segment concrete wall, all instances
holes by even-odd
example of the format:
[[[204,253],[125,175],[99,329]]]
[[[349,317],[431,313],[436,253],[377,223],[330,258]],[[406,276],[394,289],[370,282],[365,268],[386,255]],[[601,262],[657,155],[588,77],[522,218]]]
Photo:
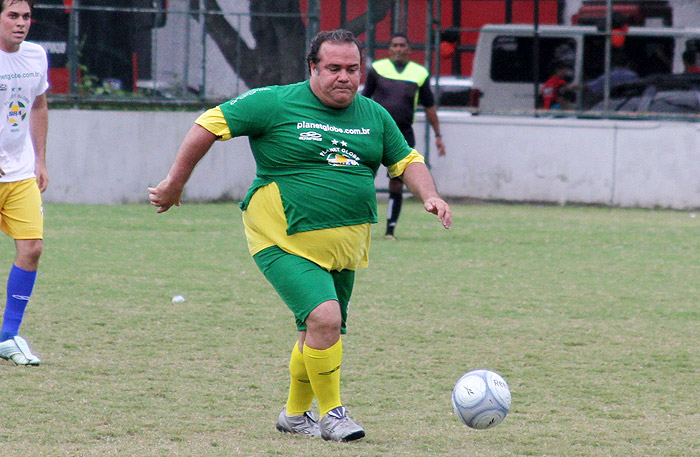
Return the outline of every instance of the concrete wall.
[[[623,121],[475,116],[464,120],[452,119],[448,113],[441,117],[446,128],[444,138],[451,150],[445,158],[431,160],[435,177],[444,195],[518,201],[566,202],[605,204],[627,207],[659,207],[683,209],[700,207],[700,124],[694,123],[650,121]]]
[[[50,183],[43,200],[50,202],[85,203],[119,203],[147,201],[147,187],[155,185],[166,176],[181,141],[200,113],[178,112],[82,111],[78,110],[50,110],[47,162],[49,169]],[[255,174],[255,165],[248,148],[247,138],[238,138],[225,142],[217,143],[199,164],[183,195],[183,199],[194,200],[237,199],[244,195]]]
[[[441,193],[448,197],[466,197],[493,200],[602,204],[626,207],[700,208],[700,123],[646,121],[622,121],[476,116],[450,111],[440,111],[443,137],[448,149],[447,157],[437,158],[434,152],[428,156]],[[99,203],[147,202],[147,186],[157,184],[166,174],[182,139],[199,113],[51,110],[48,155],[47,159],[51,181],[43,199],[48,202]],[[246,137],[216,144],[198,166],[183,195],[183,200],[241,199],[254,176],[254,166]],[[424,117],[418,112],[416,130],[419,150],[424,151]],[[387,179],[383,170],[377,176],[378,188],[386,188]]]

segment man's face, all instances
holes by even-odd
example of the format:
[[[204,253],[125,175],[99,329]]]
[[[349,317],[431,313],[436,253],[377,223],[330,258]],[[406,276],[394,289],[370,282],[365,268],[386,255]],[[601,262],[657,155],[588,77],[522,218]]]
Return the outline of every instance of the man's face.
[[[319,98],[324,105],[336,108],[344,108],[351,104],[356,94],[360,81],[361,74],[360,70],[361,58],[359,48],[353,43],[340,43],[324,42],[319,49],[319,60],[317,64],[311,63],[310,87],[315,95]]]
[[[25,1],[7,0],[1,0],[3,4],[3,8],[0,14],[0,49],[6,52],[15,52],[19,49],[19,45],[24,41],[30,28],[31,12],[29,4]]]
[[[407,39],[403,37],[395,37],[390,41],[389,52],[389,56],[390,60],[396,64],[405,64],[409,62],[410,48]]]

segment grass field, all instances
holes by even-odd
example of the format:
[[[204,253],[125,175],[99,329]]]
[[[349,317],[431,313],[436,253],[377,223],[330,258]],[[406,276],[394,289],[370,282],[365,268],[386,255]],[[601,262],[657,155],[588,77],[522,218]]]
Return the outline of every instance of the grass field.
[[[700,356],[700,217],[684,212],[558,207],[454,204],[455,224],[448,232],[414,202],[406,204],[394,243],[382,239],[383,224],[375,225],[370,268],[358,273],[347,335],[344,340],[343,398],[354,418],[366,428],[367,439],[344,445],[283,435],[274,430],[275,419],[286,398],[288,356],[296,334],[290,314],[248,257],[236,204],[187,204],[159,216],[147,205],[101,206],[49,204],[45,206],[46,238],[38,282],[21,331],[44,361],[40,368],[27,368],[0,361],[0,445],[4,456],[268,456],[683,456],[700,455]],[[509,383],[514,401],[506,421],[492,430],[473,431],[460,424],[451,412],[450,389],[461,374],[476,367],[497,370]],[[8,271],[15,250],[7,237],[1,260]],[[170,303],[176,293],[186,296],[185,303]]]

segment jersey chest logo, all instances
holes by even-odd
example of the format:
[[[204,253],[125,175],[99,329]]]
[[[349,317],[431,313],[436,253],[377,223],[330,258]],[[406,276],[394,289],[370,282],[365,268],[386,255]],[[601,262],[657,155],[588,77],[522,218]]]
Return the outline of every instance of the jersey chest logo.
[[[343,167],[350,166],[359,166],[361,158],[355,153],[349,149],[348,142],[342,140],[338,140],[334,138],[331,142],[333,146],[322,151],[320,155],[325,157],[329,165],[334,166],[339,166]]]
[[[300,135],[298,139],[304,141],[318,141],[318,142],[322,141],[322,134],[317,132],[309,131],[305,132],[300,133]]]
[[[24,121],[26,117],[27,113],[26,106],[20,101],[14,101],[10,103],[8,114],[8,120],[9,124],[13,127],[18,127],[20,122]]]

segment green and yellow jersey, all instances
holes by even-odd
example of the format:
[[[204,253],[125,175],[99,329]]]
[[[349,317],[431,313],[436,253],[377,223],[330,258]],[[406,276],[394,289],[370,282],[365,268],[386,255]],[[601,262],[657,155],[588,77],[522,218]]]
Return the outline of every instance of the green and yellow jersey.
[[[241,205],[249,249],[252,255],[275,244],[284,250],[308,259],[328,270],[352,269],[367,266],[371,223],[377,223],[376,192],[373,179],[380,164],[387,166],[392,176],[400,176],[410,162],[423,162],[423,157],[409,146],[389,114],[379,104],[359,95],[347,108],[337,109],[324,106],[313,93],[307,81],[295,84],[254,89],[203,114],[196,122],[222,140],[247,135],[256,164],[256,177]]]

